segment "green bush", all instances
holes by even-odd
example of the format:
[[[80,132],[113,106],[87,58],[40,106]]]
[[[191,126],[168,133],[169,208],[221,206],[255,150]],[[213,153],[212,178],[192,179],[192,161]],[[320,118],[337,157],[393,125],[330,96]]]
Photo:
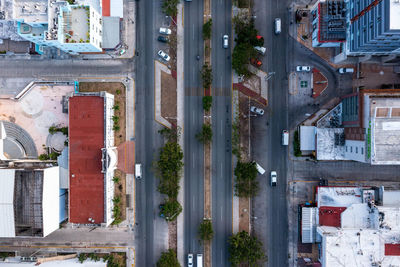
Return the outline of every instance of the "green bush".
[[[40,159],[38,160],[49,160],[49,158],[50,160],[49,155],[45,154],[40,154],[38,158]]]
[[[113,182],[117,184],[118,182],[119,184],[120,178],[118,176],[114,176],[112,179]]]
[[[203,83],[203,87],[208,89],[211,86],[213,78],[212,75],[212,70],[210,66],[207,65],[209,64],[204,64],[201,71],[201,75]]]
[[[210,143],[212,140],[213,133],[212,132],[212,128],[210,124],[208,123],[204,123],[206,124],[203,124],[201,132],[199,132],[196,136],[196,137],[200,142],[205,143]]]
[[[172,221],[176,220],[177,216],[181,213],[183,208],[182,207],[180,203],[176,200],[168,200],[168,201],[164,203],[163,210],[161,211],[165,216],[166,221]]]
[[[200,239],[205,240],[212,240],[214,234],[212,224],[213,223],[209,220],[203,220],[199,227],[199,235]]]
[[[298,131],[296,130],[294,133],[293,144],[294,154],[296,157],[300,157],[302,154],[300,148],[300,144]]]
[[[212,19],[210,18],[207,22],[203,24],[202,35],[203,35],[203,39],[206,40],[211,38],[212,28]]]
[[[163,0],[162,6],[162,10],[166,15],[171,16],[173,17],[177,15],[177,6],[179,2],[179,0]]]
[[[229,244],[230,261],[232,266],[246,265],[247,266],[260,266],[263,261],[264,263],[267,259],[263,251],[262,243],[256,237],[250,236],[247,232],[243,231],[230,237],[228,242]]]
[[[157,263],[157,267],[179,267],[181,266],[178,260],[175,252],[173,249],[169,249],[168,251],[162,253]]]
[[[204,110],[208,112],[210,109],[212,105],[212,96],[205,96],[202,98],[203,108]]]
[[[235,195],[241,197],[252,197],[256,195],[259,189],[258,183],[256,179],[257,177],[257,170],[255,162],[244,162],[238,161],[234,171],[236,177],[235,182]]]

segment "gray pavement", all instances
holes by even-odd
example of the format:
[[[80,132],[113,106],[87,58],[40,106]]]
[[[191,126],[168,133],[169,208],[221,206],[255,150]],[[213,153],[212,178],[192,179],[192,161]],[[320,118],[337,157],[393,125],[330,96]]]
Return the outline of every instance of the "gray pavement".
[[[202,65],[202,60],[198,61],[195,56],[199,55],[202,59],[203,45],[202,33],[203,17],[203,1],[184,2],[184,23],[185,27],[184,36],[185,47],[184,52],[184,56],[185,106],[184,111],[185,115],[184,128],[184,150],[185,160],[184,203],[184,264],[186,264],[186,254],[191,253],[196,254],[203,253],[203,248],[198,236],[198,227],[203,218],[204,210],[204,155],[203,144],[198,141],[195,136],[201,129],[203,122],[203,118],[202,97],[203,89],[201,85],[200,72]]]
[[[211,2],[211,11],[213,20],[212,33],[211,56],[213,76],[212,94],[213,96],[212,119],[213,134],[212,153],[212,216],[214,231],[214,237],[212,243],[212,266],[230,266],[227,240],[232,234],[232,166],[231,143],[231,124],[232,78],[231,62],[230,58],[231,54],[232,43],[231,8],[232,4],[230,0],[221,1],[216,0]],[[222,48],[222,38],[225,34],[229,35],[229,49]]]
[[[136,266],[154,266],[158,259],[162,251],[167,249],[167,236],[168,230],[166,222],[158,216],[158,206],[161,202],[162,198],[156,190],[158,182],[152,170],[152,163],[156,158],[163,141],[161,137],[157,132],[161,127],[154,119],[154,61],[158,44],[156,44],[157,33],[157,28],[160,27],[162,16],[159,3],[154,1],[139,1],[137,9],[137,21],[136,36],[137,44],[136,51],[138,55],[136,58],[136,121],[135,158],[136,162],[142,164],[143,174],[143,178],[136,183],[136,216],[135,237],[137,245],[136,250]]]
[[[287,176],[287,147],[281,145],[282,130],[287,129],[288,125],[288,84],[287,80],[288,62],[290,58],[287,53],[288,39],[287,27],[288,23],[287,1],[261,1],[254,1],[253,11],[256,17],[255,24],[260,33],[264,37],[267,53],[263,60],[263,70],[267,72],[275,72],[274,76],[270,79],[268,97],[269,95],[269,103],[264,116],[251,119],[251,144],[252,158],[267,170],[264,175],[259,177],[260,192],[252,201],[252,229],[254,234],[263,242],[266,255],[268,259],[264,265],[272,267],[281,266],[287,266],[288,252],[287,244],[288,240],[288,226],[286,196],[287,188],[286,182]],[[273,169],[278,174],[277,186],[273,188],[269,185],[269,174]],[[279,17],[282,21],[282,31],[280,35],[274,35],[274,19]]]

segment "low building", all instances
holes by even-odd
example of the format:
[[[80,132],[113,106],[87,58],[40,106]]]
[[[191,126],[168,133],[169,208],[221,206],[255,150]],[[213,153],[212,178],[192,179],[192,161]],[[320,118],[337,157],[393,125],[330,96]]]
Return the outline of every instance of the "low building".
[[[0,169],[0,237],[45,237],[59,228],[60,220],[60,208],[59,171],[58,167],[51,167],[42,169]]]
[[[400,226],[397,221],[400,216],[400,191],[386,191],[382,188],[364,187],[320,187],[316,189],[315,201],[318,207],[303,207],[302,224],[308,227],[302,227],[302,240],[311,243],[318,243],[319,249],[319,260],[322,267],[347,266],[378,266],[387,267],[400,265]],[[315,212],[310,213],[311,209]]]
[[[112,180],[117,161],[117,149],[114,147],[113,114],[114,96],[105,92],[100,93],[76,93],[69,97],[69,212],[69,222],[81,224],[89,224],[88,223],[108,225],[113,221],[112,212],[113,207],[114,183]]]

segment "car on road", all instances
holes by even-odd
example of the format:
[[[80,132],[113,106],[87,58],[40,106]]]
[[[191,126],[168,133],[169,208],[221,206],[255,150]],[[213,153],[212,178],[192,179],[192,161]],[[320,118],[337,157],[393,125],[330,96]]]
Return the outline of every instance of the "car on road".
[[[170,35],[172,33],[171,29],[166,28],[162,27],[160,27],[159,32],[161,34]]]
[[[270,176],[270,182],[271,186],[276,186],[277,184],[277,172],[275,171],[271,171]]]
[[[170,60],[170,56],[163,51],[164,50],[159,50],[157,54],[163,59],[168,62]]]
[[[354,68],[339,68],[338,71],[340,74],[351,73],[355,72],[354,71]]]
[[[187,266],[189,267],[193,267],[193,254],[188,254],[188,260],[187,258],[188,264]]]
[[[169,40],[169,38],[165,36],[158,36],[157,40],[161,42],[167,43]]]
[[[281,33],[281,19],[279,18],[275,18],[275,34],[277,34],[277,35]]]
[[[256,58],[251,58],[250,61],[251,64],[256,67],[261,67],[262,65],[262,61]]]
[[[283,130],[282,133],[282,145],[287,146],[289,143],[289,132],[287,130]]]
[[[310,66],[297,66],[296,69],[296,71],[301,72],[308,72],[312,69],[311,68]]]
[[[223,48],[227,49],[229,46],[229,39],[228,35],[223,35]]]
[[[263,115],[264,114],[264,110],[260,108],[254,107],[256,106],[251,106],[250,109],[250,111],[259,115]]]
[[[135,164],[135,178],[137,179],[141,179],[142,175],[142,173],[141,164]]]

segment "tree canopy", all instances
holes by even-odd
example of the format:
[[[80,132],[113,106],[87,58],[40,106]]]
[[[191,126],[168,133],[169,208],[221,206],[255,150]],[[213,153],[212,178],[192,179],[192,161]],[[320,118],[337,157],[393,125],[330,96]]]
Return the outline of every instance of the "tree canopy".
[[[179,267],[182,265],[180,265],[176,255],[175,251],[171,249],[170,249],[165,252],[162,252],[160,258],[157,263],[157,267]]]
[[[266,257],[263,251],[262,247],[262,243],[255,237],[250,235],[246,232],[242,231],[230,237],[229,242],[230,261],[233,266],[237,266],[241,264],[246,264],[250,267],[255,266],[259,266],[260,263],[266,261]]]
[[[256,195],[259,189],[257,179],[256,181],[257,175],[257,170],[255,162],[244,162],[238,161],[234,171],[236,177],[235,182],[235,195],[242,197],[251,197]]]
[[[200,239],[205,240],[210,240],[212,239],[214,234],[211,220],[203,220],[199,227],[199,235]]]

